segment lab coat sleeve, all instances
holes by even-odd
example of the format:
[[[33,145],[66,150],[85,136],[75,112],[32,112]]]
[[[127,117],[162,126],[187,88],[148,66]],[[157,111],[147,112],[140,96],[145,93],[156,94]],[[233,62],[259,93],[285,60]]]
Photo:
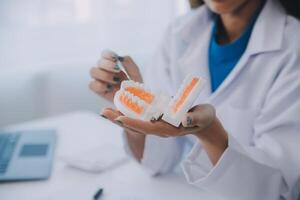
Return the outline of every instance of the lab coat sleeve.
[[[253,127],[255,133],[253,138],[254,144],[250,146],[241,145],[229,132],[229,145],[215,166],[209,169],[203,170],[201,159],[199,156],[204,151],[199,144],[195,145],[188,157],[183,163],[182,166],[189,183],[218,194],[226,199],[251,200],[271,200],[296,199],[299,194],[300,186],[300,161],[299,157],[300,131],[300,61],[298,52],[288,58],[288,61],[278,75],[268,93],[262,109],[256,118]]]
[[[185,138],[161,138],[157,136],[151,136],[146,137],[143,157],[141,161],[141,165],[149,172],[149,174],[154,176],[170,172],[175,168],[181,159],[183,150],[185,143]],[[123,133],[124,147],[125,151],[130,157],[134,159],[134,156],[129,147],[127,138],[125,132]]]
[[[156,175],[166,173],[172,171],[180,161],[184,144],[184,138],[163,138],[151,135],[147,135],[146,138],[144,152],[141,164],[144,167],[151,173],[149,174]],[[169,93],[170,91],[169,84],[170,86],[169,62],[169,57],[170,39],[169,35],[171,30],[171,25],[166,32],[162,42],[154,57],[151,62],[147,67],[143,74],[143,78],[146,85],[151,88],[152,91],[159,92],[165,92]],[[133,157],[127,141],[125,136],[124,138],[125,144],[125,149],[127,153]]]

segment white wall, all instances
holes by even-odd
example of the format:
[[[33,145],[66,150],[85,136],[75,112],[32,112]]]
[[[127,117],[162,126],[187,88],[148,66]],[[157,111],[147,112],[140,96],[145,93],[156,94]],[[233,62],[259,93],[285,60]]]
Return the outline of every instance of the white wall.
[[[6,125],[34,119],[44,117],[57,115],[78,110],[89,110],[96,113],[99,113],[100,109],[105,106],[110,106],[110,104],[93,93],[88,89],[89,75],[89,67],[85,66],[73,66],[71,67],[59,68],[51,70],[31,70],[27,71],[23,70],[19,73],[15,73],[11,71],[1,73],[0,78],[1,82],[0,87],[0,127]]]
[[[94,62],[99,55],[102,49],[109,47],[122,54],[129,54],[143,58],[151,53],[160,39],[162,33],[170,22],[182,11],[182,3],[188,0],[75,0],[0,0],[0,68],[28,68],[44,66],[60,66],[64,64],[68,65],[86,62]]]
[[[186,11],[186,0],[61,0],[0,0],[0,7],[0,127],[5,125],[47,116],[55,115],[81,109],[90,110],[96,112],[107,103],[88,90],[89,74],[89,68],[95,64],[102,49],[110,48],[121,54],[128,54],[133,56],[142,69],[144,67],[159,42],[166,27],[174,18]]]

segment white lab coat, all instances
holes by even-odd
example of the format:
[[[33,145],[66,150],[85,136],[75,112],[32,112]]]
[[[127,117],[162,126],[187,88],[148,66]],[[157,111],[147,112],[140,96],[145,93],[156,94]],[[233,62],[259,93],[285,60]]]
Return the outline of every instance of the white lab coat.
[[[208,64],[208,48],[213,23],[211,14],[206,5],[177,20],[170,26],[154,61],[145,75],[146,82],[150,87],[175,94],[181,82],[187,73],[198,75],[208,79],[208,86],[198,99],[196,104],[209,103],[215,106],[219,118],[229,135],[229,145],[216,165],[212,166],[205,152],[197,140],[193,138],[194,145],[191,151],[183,160],[181,165],[188,182],[196,186],[220,195],[226,199],[251,200],[269,200],[296,199],[300,189],[300,22],[287,14],[277,0],[268,0],[258,18],[253,30],[247,49],[233,70],[215,92],[211,94]],[[142,165],[149,169],[155,174],[161,174],[171,170],[181,161],[181,157],[185,145],[191,141],[191,137],[161,138],[154,136],[147,136]]]

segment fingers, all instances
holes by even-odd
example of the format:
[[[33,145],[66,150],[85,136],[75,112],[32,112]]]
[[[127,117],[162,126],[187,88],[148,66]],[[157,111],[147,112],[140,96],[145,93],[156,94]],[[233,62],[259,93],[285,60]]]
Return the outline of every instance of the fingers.
[[[124,126],[145,134],[156,135],[163,137],[174,135],[178,134],[181,130],[163,121],[157,121],[151,122],[134,119],[125,116],[121,116],[115,119],[115,120],[122,124]]]
[[[101,111],[100,115],[103,117],[113,121],[120,116],[122,116],[122,114],[118,111],[115,110],[111,108],[105,108]]]
[[[138,120],[123,116],[121,116],[115,119],[118,123],[122,124],[122,125],[127,127],[138,131],[143,133],[148,132],[150,132],[149,124],[150,123],[145,121],[139,120]]]
[[[138,67],[131,57],[127,56],[123,57],[122,58],[122,63],[125,69],[132,80],[142,83],[143,82],[141,74]]]
[[[130,128],[124,128],[125,132],[131,135],[144,135],[144,134],[134,130]]]
[[[101,58],[98,62],[96,67],[91,68],[90,73],[91,76],[94,80],[91,81],[89,85],[90,89],[106,99],[112,102],[115,94],[119,89],[122,81],[128,79],[125,73],[121,69],[120,64],[118,60],[122,62],[128,73],[131,78],[132,79],[139,82],[142,82],[142,78],[137,66],[131,58],[127,56],[125,57],[120,57],[115,53],[109,50],[104,50],[101,55]]]
[[[114,95],[119,89],[122,81],[127,79],[127,78],[123,71],[121,71],[119,66],[117,63],[117,58],[115,53],[111,51],[107,50],[106,50],[102,52],[102,56],[100,60],[98,62],[96,67],[91,68],[90,73],[91,76],[94,80],[91,81],[89,85],[90,89],[101,96],[110,101],[113,101]]]
[[[126,130],[126,129],[132,132],[139,133],[137,134],[142,134],[142,133],[138,131],[138,130],[131,127],[129,127],[121,123],[117,120],[115,120],[119,117],[123,116],[123,114],[122,113],[111,108],[106,108],[102,110],[100,114],[103,117],[120,126]]]
[[[109,93],[111,92],[115,93],[119,88],[119,85],[113,85],[109,83],[107,83],[100,81],[96,80],[92,80],[91,82],[90,80],[89,87],[90,89],[95,92],[102,95],[103,94]]]
[[[104,71],[106,71],[114,73],[120,73],[120,67],[117,62],[119,59],[130,77],[132,79],[138,82],[143,82],[142,77],[141,75],[138,67],[131,57],[127,56],[123,57],[118,57],[118,55],[112,51],[108,50],[104,50],[102,53],[102,57],[100,61],[98,62],[98,66],[96,66]],[[126,79],[126,77],[122,77],[125,79]]]
[[[105,59],[109,60],[113,62],[116,62],[117,60],[117,54],[114,52],[108,49],[104,50],[103,50],[101,54],[101,57]]]
[[[175,127],[163,121],[157,121],[151,122],[134,119],[125,116],[121,113],[111,108],[106,108],[101,112],[101,116],[122,127],[123,128],[139,134],[150,135],[156,135],[162,137],[169,137],[180,136],[193,133],[201,129],[198,127],[190,127],[186,128],[182,126],[178,127]]]
[[[185,127],[194,127],[196,126],[201,128],[205,128],[209,126],[213,121],[214,120],[216,115],[214,107],[208,104],[202,104],[204,105],[199,105],[191,109],[191,111],[187,113],[182,121],[182,125]]]
[[[120,83],[124,77],[123,77],[121,73],[114,73],[108,72],[98,68],[94,67],[92,69],[91,67],[90,73],[91,77],[97,80],[101,80],[100,81],[116,85],[116,84],[120,84]]]
[[[120,72],[120,68],[117,63],[118,58],[117,54],[110,50],[103,50],[101,55],[101,59],[98,61],[98,65],[97,67],[104,70],[111,72],[116,73]]]
[[[107,59],[103,59],[103,58],[99,60],[97,64],[97,68],[99,68],[109,72],[115,73],[119,73],[121,71],[119,65],[115,62]]]

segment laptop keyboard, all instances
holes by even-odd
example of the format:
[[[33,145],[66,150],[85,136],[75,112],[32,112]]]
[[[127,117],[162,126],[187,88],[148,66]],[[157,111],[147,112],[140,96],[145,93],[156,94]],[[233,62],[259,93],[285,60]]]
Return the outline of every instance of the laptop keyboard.
[[[4,174],[6,171],[10,161],[13,154],[19,138],[20,138],[20,134],[0,134],[0,174]]]

